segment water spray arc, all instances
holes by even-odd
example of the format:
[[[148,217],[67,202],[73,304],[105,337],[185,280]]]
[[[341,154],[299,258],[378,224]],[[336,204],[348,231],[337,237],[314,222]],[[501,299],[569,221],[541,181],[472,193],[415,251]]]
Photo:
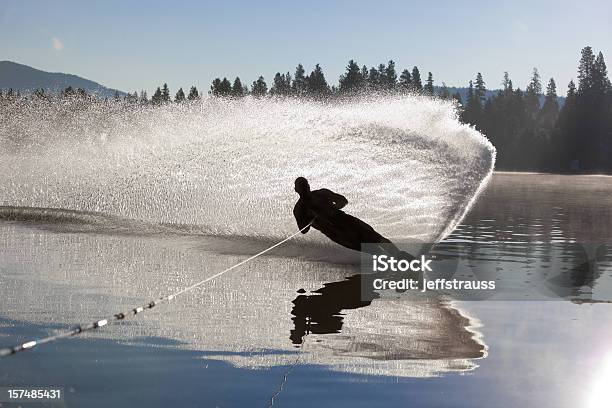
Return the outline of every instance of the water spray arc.
[[[330,104],[290,99],[255,99],[229,100],[214,98],[191,104],[143,107],[118,104],[58,105],[35,101],[10,114],[0,113],[0,205],[27,208],[51,208],[101,214],[154,224],[202,227],[209,235],[227,235],[281,240],[295,229],[292,220],[278,220],[277,214],[286,213],[296,201],[292,187],[295,176],[300,175],[312,181],[314,189],[323,186],[349,197],[351,214],[372,223],[382,235],[394,241],[411,240],[434,242],[450,232],[462,218],[492,171],[496,149],[478,131],[457,121],[455,106],[451,103],[417,96],[388,96],[366,98]],[[322,243],[321,237],[306,235],[299,240]]]

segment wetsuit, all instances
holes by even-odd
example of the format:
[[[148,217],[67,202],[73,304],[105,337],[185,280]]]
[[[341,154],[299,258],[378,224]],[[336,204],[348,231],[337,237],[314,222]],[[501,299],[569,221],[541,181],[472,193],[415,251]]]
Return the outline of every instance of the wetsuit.
[[[301,195],[294,208],[293,213],[300,229],[306,227],[310,221],[313,221],[311,226],[321,232],[334,242],[351,249],[358,251],[362,250],[361,243],[383,243],[394,252],[399,250],[386,238],[377,232],[368,224],[340,210],[348,204],[348,200],[343,196],[327,189],[319,189]],[[302,232],[304,234],[308,232],[309,228],[305,228]]]

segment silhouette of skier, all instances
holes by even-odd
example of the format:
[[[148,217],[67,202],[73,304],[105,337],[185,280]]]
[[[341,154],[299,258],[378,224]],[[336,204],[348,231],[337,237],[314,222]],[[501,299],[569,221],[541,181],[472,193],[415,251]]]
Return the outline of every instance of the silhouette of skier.
[[[362,251],[361,245],[365,243],[384,244],[375,251],[369,251],[377,254],[386,253],[391,255],[412,256],[400,250],[389,240],[374,230],[370,225],[359,219],[340,210],[348,204],[348,200],[343,196],[328,189],[322,189],[311,191],[308,181],[303,177],[298,177],[295,181],[295,190],[300,196],[294,208],[293,213],[300,229],[304,228],[312,221],[311,227],[317,229],[333,241],[345,247],[358,251]],[[309,226],[301,232],[305,235],[309,230]]]

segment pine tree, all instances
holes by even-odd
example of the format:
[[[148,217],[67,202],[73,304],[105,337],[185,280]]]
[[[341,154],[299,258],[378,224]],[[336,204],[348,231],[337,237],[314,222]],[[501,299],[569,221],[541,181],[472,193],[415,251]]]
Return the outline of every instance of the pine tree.
[[[72,86],[68,86],[61,92],[60,97],[62,99],[67,99],[72,98],[77,94]],[[18,95],[12,88],[7,91],[6,98],[9,100],[16,100]]]
[[[575,121],[573,132],[569,138],[575,150],[575,155],[581,171],[598,172],[612,168],[609,158],[612,154],[612,143],[609,138],[612,133],[612,122],[610,118],[612,102],[609,95],[609,81],[605,64],[602,54],[595,58],[593,51],[589,46],[582,48],[578,73],[579,81],[576,100]]]
[[[464,115],[466,120],[475,125],[477,129],[482,130],[496,147],[498,152],[496,166],[501,169],[510,170],[535,170],[538,163],[544,162],[540,157],[544,145],[535,139],[534,126],[530,125],[527,116],[523,93],[520,89],[514,90],[509,75],[505,71],[501,90],[489,98],[486,97],[486,89],[481,75],[477,75],[475,89],[471,89],[468,93],[468,101]]]
[[[355,92],[360,89],[363,85],[363,79],[362,74],[359,67],[354,60],[350,60],[346,69],[346,73],[341,76],[339,80],[339,91],[343,93],[350,93]]]
[[[273,85],[270,90],[270,95],[281,96],[288,96],[291,92],[291,79],[289,75],[281,74],[277,72],[273,80]]]
[[[539,113],[540,107],[539,97],[542,92],[542,88],[540,76],[538,72],[537,68],[533,68],[532,78],[529,84],[526,89],[525,97],[525,101],[528,113],[531,119],[535,120]]]
[[[509,76],[509,74],[506,70],[504,73],[504,78],[502,84],[504,93],[514,92],[513,91],[513,85],[512,81]]]
[[[505,134],[502,136],[507,140],[506,145],[506,158],[505,162],[507,170],[518,170],[522,169],[533,170],[532,168],[526,167],[532,165],[536,153],[533,145],[530,139],[533,135],[525,100],[525,93],[518,87],[509,98],[507,102],[507,114],[508,118],[504,121],[505,125]]]
[[[308,77],[307,84],[308,95],[316,97],[325,97],[330,93],[330,89],[325,78],[322,70],[319,64],[316,64],[315,68]]]
[[[244,88],[239,77],[236,77],[233,84],[232,89],[232,95],[235,97],[240,97],[244,96],[245,92],[244,93]]]
[[[210,94],[213,96],[224,97],[232,95],[232,86],[228,79],[225,76],[222,81],[220,78],[215,78],[212,83],[210,90]]]
[[[272,86],[270,89],[270,95],[272,95],[279,96],[283,94],[284,83],[285,81],[284,75],[280,74],[280,72],[277,72],[274,77],[273,80]]]
[[[450,92],[445,82],[442,82],[442,85],[439,90],[438,94],[439,98],[444,99],[442,100],[447,100],[451,98]]]
[[[576,105],[576,101],[577,91],[575,84],[573,80],[569,80],[571,81],[568,84],[568,90],[566,96],[566,105],[568,104],[574,106]]]
[[[537,95],[541,94],[542,92],[541,78],[537,69],[537,68],[534,67],[532,73],[532,78],[529,85],[528,85],[526,89],[526,93],[531,93]]]
[[[229,80],[228,80],[225,76],[219,85],[219,95],[222,96],[230,96],[232,93],[232,86]]]
[[[548,85],[547,84],[545,99],[542,108],[540,112],[539,119],[540,126],[546,130],[551,131],[556,123],[559,113],[559,109],[558,98],[556,88],[556,84],[553,78],[550,78]]]
[[[406,92],[411,90],[412,84],[412,78],[409,70],[408,69],[404,69],[401,74],[399,80],[399,85],[400,89]]]
[[[385,69],[384,70],[384,87],[389,90],[390,90],[395,88],[397,84],[397,74],[395,68],[395,63],[393,60],[389,60],[387,65]]]
[[[578,87],[578,94],[585,95],[589,93],[593,86],[594,78],[593,79],[595,64],[595,59],[591,46],[586,46],[581,51],[581,58],[579,63],[578,76],[579,80]]]
[[[592,77],[593,87],[596,93],[602,96],[611,91],[611,85],[610,81],[608,77],[607,68],[602,52],[599,53],[593,65],[593,73]]]
[[[428,78],[425,85],[423,89],[424,93],[427,95],[433,96],[434,92],[434,85],[433,76],[431,72],[428,73]]]
[[[160,87],[157,87],[157,88],[151,99],[152,104],[156,105],[160,105],[162,102],[162,92]]]
[[[127,103],[134,104],[138,102],[138,94],[139,93],[136,92],[132,93],[127,93],[125,96],[125,100]],[[79,88],[78,87],[77,92],[81,98],[85,98],[86,96],[86,92],[83,88]]]
[[[161,101],[165,103],[170,102],[170,91],[167,84],[165,83],[164,82],[162,90]]]
[[[486,92],[485,83],[483,79],[482,74],[478,71],[475,83],[474,91],[474,95],[477,99],[479,106],[482,107],[485,101],[486,97]]]
[[[62,93],[61,97],[64,98],[68,98],[74,95],[74,89],[70,86],[69,86],[63,90]],[[7,99],[14,99],[15,95],[12,88],[7,93]]]
[[[199,99],[200,97],[199,93],[196,86],[192,86],[187,97],[187,99],[191,101]]]
[[[144,105],[149,103],[147,92],[145,90],[141,90],[139,98],[139,103]]]
[[[175,96],[175,102],[180,103],[185,101],[186,100],[184,92],[182,88],[183,87],[180,87]]]
[[[470,81],[468,90],[468,94],[463,119],[468,123],[474,125],[477,129],[482,130],[484,105],[486,98],[486,90],[484,81],[480,71],[477,75],[475,82]]]
[[[297,65],[292,85],[292,91],[294,95],[298,96],[302,96],[306,94],[307,90],[307,83],[305,75],[305,71],[303,66],[301,63]]]
[[[290,72],[288,70],[285,75],[286,89],[286,95],[290,96],[293,95],[293,91],[292,86],[293,80]]]
[[[568,88],[564,105],[559,114],[555,131],[552,153],[556,158],[554,169],[558,171],[579,170],[580,163],[576,154],[579,142],[575,136],[578,132],[577,113],[577,91],[575,83],[572,79],[568,84]]]
[[[371,90],[375,90],[379,89],[381,85],[380,76],[380,71],[373,67],[371,67],[368,74],[368,81],[367,79],[368,86]]]
[[[42,100],[48,99],[46,97],[45,90],[42,88],[38,89],[36,89],[33,96],[37,99]],[[0,101],[3,97],[2,92],[2,89],[0,89]]]
[[[412,72],[412,83],[413,87],[416,92],[422,92],[423,87],[420,74],[418,67],[414,66]]]
[[[469,124],[473,124],[472,112],[474,108],[473,109],[474,101],[474,92],[473,81],[470,79],[467,93],[465,106],[461,114],[461,118],[462,122]]]
[[[221,86],[221,79],[219,78],[215,78],[212,82],[210,89],[209,94],[213,96],[221,96],[220,88]]]
[[[599,52],[593,65],[592,78],[592,88],[590,101],[586,101],[585,110],[589,110],[589,115],[585,115],[584,119],[589,121],[589,128],[582,129],[589,132],[593,135],[590,141],[590,151],[588,152],[591,156],[593,161],[594,171],[601,172],[605,172],[612,169],[612,162],[609,157],[612,157],[612,97],[610,81],[608,77],[606,64],[604,60],[603,54]]]
[[[379,81],[380,88],[386,88],[387,86],[386,69],[386,65],[381,63],[377,68]]]
[[[364,85],[365,86],[367,82],[369,74],[369,71],[366,65],[363,65],[361,69],[361,72],[362,82]]]
[[[252,86],[251,93],[254,97],[262,97],[266,95],[268,90],[267,85],[265,81],[263,76],[259,76],[257,80],[253,82]]]

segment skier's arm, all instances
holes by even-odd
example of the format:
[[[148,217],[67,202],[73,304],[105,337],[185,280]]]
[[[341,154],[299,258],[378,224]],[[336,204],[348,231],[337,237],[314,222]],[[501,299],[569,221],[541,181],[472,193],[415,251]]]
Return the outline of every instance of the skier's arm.
[[[293,213],[297,223],[299,229],[301,230],[302,234],[306,234],[311,227],[307,225],[313,220],[308,218],[308,214],[303,205],[300,201],[297,202],[293,210]]]
[[[339,194],[327,189],[323,189],[320,191],[324,191],[329,201],[333,203],[334,208],[338,209],[342,209],[344,207],[348,204],[348,200],[343,195]]]

